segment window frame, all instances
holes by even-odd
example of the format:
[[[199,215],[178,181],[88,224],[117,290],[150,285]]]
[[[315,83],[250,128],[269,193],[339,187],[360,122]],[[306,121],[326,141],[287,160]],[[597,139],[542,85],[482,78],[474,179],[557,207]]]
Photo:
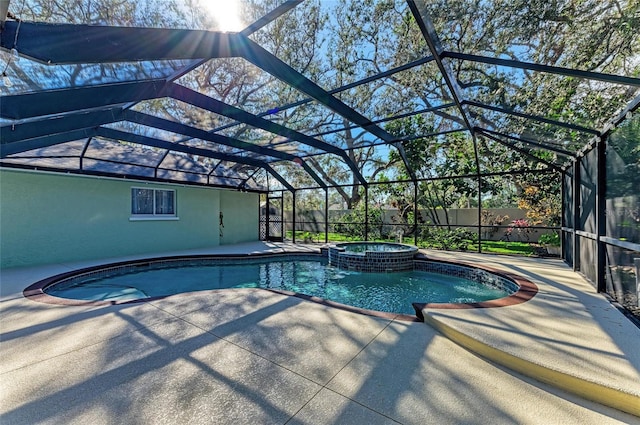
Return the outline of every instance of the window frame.
[[[130,189],[130,214],[129,221],[136,221],[179,220],[177,213],[177,193],[175,189],[133,186]],[[135,213],[134,210],[136,191],[139,190],[152,191],[152,213]],[[172,192],[172,207],[173,213],[168,214],[158,213],[157,196],[158,192]]]

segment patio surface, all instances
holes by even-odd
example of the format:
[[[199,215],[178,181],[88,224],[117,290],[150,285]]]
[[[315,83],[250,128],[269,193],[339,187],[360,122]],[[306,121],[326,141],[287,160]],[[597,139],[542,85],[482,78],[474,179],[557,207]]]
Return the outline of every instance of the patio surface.
[[[592,384],[616,398],[620,408],[634,412],[640,391],[640,330],[560,260],[424,251],[428,256],[477,262],[522,274],[538,285],[539,293],[527,303],[492,309],[454,310],[424,309],[428,324],[366,316],[293,297],[255,289],[213,291],[179,295],[149,302],[111,306],[65,306],[42,304],[24,298],[21,291],[32,282],[69,270],[105,262],[128,260],[132,257],[3,270],[0,276],[0,424],[122,424],[126,423],[261,424],[573,424],[640,423],[640,418],[558,388],[567,383]],[[318,247],[257,242],[195,251],[163,253],[157,255],[314,250]],[[523,372],[551,372],[546,384],[479,356],[451,341],[449,337],[509,367],[524,367]]]

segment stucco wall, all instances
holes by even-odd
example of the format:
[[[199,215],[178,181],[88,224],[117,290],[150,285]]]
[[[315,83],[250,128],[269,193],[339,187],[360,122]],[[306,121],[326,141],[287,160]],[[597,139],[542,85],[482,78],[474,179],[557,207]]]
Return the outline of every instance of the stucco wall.
[[[223,214],[223,226],[220,241],[221,245],[259,240],[259,195],[257,194],[228,191],[220,191],[220,209]]]
[[[232,243],[236,241],[257,240],[257,224],[258,219],[257,194],[251,194],[212,189],[140,182],[9,170],[0,170],[0,264],[2,268],[137,254],[155,253],[220,245],[221,241],[219,234],[219,214],[221,203],[225,200],[226,225],[236,237],[225,237],[222,243]],[[131,187],[144,187],[176,190],[177,220],[131,221]],[[242,224],[244,218],[249,222]]]

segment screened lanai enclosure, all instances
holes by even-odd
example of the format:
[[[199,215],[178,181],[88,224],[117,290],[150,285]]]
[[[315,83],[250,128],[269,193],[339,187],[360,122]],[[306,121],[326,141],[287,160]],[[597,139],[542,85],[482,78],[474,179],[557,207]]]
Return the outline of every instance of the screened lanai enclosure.
[[[499,252],[501,247],[539,256],[549,255],[545,245],[561,245],[561,257],[595,286],[639,316],[640,218],[640,3],[634,0],[501,1],[245,0],[241,1],[169,0],[0,0],[1,31],[1,164],[4,170],[37,170],[53,174],[82,175],[228,189],[259,194],[260,239],[321,243],[342,240],[395,240],[435,249]]]

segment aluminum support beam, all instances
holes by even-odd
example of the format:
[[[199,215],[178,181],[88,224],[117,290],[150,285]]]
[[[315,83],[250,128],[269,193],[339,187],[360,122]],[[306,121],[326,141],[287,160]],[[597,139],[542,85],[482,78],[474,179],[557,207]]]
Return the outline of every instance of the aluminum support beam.
[[[324,212],[325,218],[324,222],[325,228],[325,243],[328,243],[329,221],[329,193],[328,188],[325,188],[325,195]]]
[[[82,170],[84,169],[84,160],[88,149],[93,137],[90,137],[85,141],[83,149],[79,159],[79,169]]]
[[[119,140],[167,150],[201,156],[219,160],[254,166],[265,169],[275,177],[281,183],[290,190],[294,189],[285,179],[272,169],[268,163],[251,158],[231,155],[213,151],[206,149],[178,144],[122,131],[108,128],[99,128],[96,133],[99,136],[115,140]]]
[[[449,51],[443,51],[442,57],[489,64],[513,68],[517,68],[578,78],[632,86],[640,86],[640,78],[621,76],[573,69],[539,64],[508,59],[495,58]]]
[[[476,166],[477,177],[478,183],[478,205],[477,210],[478,228],[477,226],[478,234],[478,252],[482,254],[482,179],[480,162],[478,150],[478,143],[475,131],[472,135],[473,141],[474,154],[474,158]]]
[[[368,242],[369,228],[369,216],[368,211],[369,211],[368,207],[369,205],[368,186],[364,186],[364,198],[365,206],[364,210],[365,214],[364,240]]]
[[[260,18],[248,26],[240,32],[243,36],[248,36],[252,34],[267,25],[274,20],[286,13],[300,4],[304,0],[287,0],[281,4],[273,10]]]
[[[581,175],[581,166],[579,158],[574,158],[573,163],[573,208],[573,244],[572,249],[573,265],[573,271],[579,271],[581,266],[580,261],[580,249],[579,251],[580,238],[578,234],[580,220],[581,198],[581,189],[580,185]]]
[[[49,116],[39,119],[26,122],[11,124],[7,124],[0,126],[0,145],[4,145],[29,139],[69,132],[70,131],[94,127],[123,120],[123,112],[121,108],[114,108],[105,110],[67,114],[63,116]]]
[[[193,127],[149,115],[138,112],[128,110],[123,113],[126,120],[180,134],[190,137],[208,141],[222,145],[228,146],[243,150],[257,153],[263,155],[290,161],[298,160],[306,171],[312,178],[317,183],[324,187],[326,184],[311,168],[306,165],[302,159],[294,155],[272,149],[259,146],[236,139],[221,135],[212,133]]]
[[[296,241],[296,192],[297,191],[293,190],[291,191],[292,195],[292,241],[295,245]],[[283,222],[283,240],[284,242],[286,231],[285,233],[284,223],[284,219]],[[284,202],[283,203],[283,207],[284,207]],[[284,208],[281,209],[283,209],[284,212]],[[284,196],[283,199],[284,200]]]
[[[423,0],[408,1],[409,7],[435,60],[435,61],[448,88],[453,100],[457,106],[459,111],[463,118],[465,126],[470,132],[473,132],[474,125],[472,125],[470,118],[462,103],[463,98],[461,89],[455,77],[453,72],[448,65],[443,62],[442,57],[443,49],[433,23],[427,10],[426,4]]]
[[[11,155],[26,152],[31,150],[45,148],[51,146],[76,140],[88,139],[96,134],[96,127],[92,128],[70,131],[68,132],[42,136],[17,142],[7,143],[2,143],[0,146],[0,158],[5,158]]]
[[[218,58],[239,56],[238,46],[245,44],[245,37],[237,33],[216,32],[199,30],[103,26],[102,26],[21,22],[19,27],[18,46],[20,55],[47,64],[109,63],[118,62]],[[4,29],[0,35],[0,46],[7,49],[13,48],[19,22],[7,21]]]
[[[502,133],[502,132],[495,131],[482,128],[479,128],[482,132],[496,135],[504,137],[515,141],[520,142],[531,145],[536,147],[554,152],[561,155],[571,157],[575,157],[575,154],[566,150],[559,148],[551,146],[538,142]]]
[[[508,148],[520,153],[524,155],[553,169],[558,172],[563,172],[562,168],[541,158],[537,157],[524,149],[522,149],[504,141],[497,137],[493,135],[488,133],[481,129],[477,129],[478,133],[483,136],[494,141],[503,145]],[[487,174],[484,175],[487,176]]]
[[[265,156],[292,161],[298,157],[288,153],[267,148],[222,135],[213,133],[197,128],[165,119],[139,112],[128,110],[123,113],[124,118],[128,121],[152,127],[198,139],[212,142],[218,144],[252,152]]]
[[[589,128],[573,124],[557,121],[542,117],[519,112],[507,109],[489,105],[474,101],[464,100],[462,104],[476,107],[497,112],[522,118],[529,120],[532,120],[548,124],[595,135],[600,135],[599,131]]]
[[[95,108],[104,108],[108,106],[123,104],[133,101],[138,101],[163,97],[163,91],[166,80],[155,80],[107,84],[84,87],[78,87],[4,96],[0,105],[0,117],[17,120]]]
[[[247,38],[241,49],[243,57],[258,67],[309,96],[341,116],[358,125],[368,132],[390,144],[394,144],[399,151],[410,175],[415,178],[414,172],[409,165],[404,149],[398,139],[383,129],[374,124],[368,119],[338,99],[332,96],[325,90],[251,40]]]
[[[414,220],[413,226],[414,232],[414,245],[417,246],[418,244],[418,215],[420,214],[419,209],[418,201],[419,181],[413,181],[414,193]]]
[[[173,98],[193,105],[198,107],[252,126],[288,138],[292,140],[339,156],[344,159],[359,181],[366,183],[364,178],[353,162],[343,150],[327,143],[304,134],[290,129],[279,124],[265,119],[215,99],[209,97],[177,84],[170,84],[167,89],[167,94]],[[323,181],[322,186],[326,185]]]
[[[399,119],[413,116],[425,113],[434,112],[444,109],[455,107],[455,104],[451,103],[445,104],[401,114],[395,116],[387,117],[372,121],[373,124],[378,124],[387,122]],[[360,127],[356,125],[351,125],[343,128],[335,129],[313,134],[310,136],[314,137],[336,133],[347,130],[355,129]],[[411,140],[411,139],[403,137],[403,141]],[[466,131],[466,129],[453,130],[456,131]],[[441,132],[439,133],[433,133],[436,134],[441,134],[445,132]],[[447,130],[446,132],[450,132],[452,130]],[[381,144],[385,144],[385,142]]]
[[[391,69],[355,82],[328,91],[326,92],[330,95],[336,94],[358,86],[363,85],[381,78],[387,77],[399,72],[404,71],[429,62],[433,60],[433,56],[427,56],[427,57],[417,60],[405,65]],[[282,111],[310,103],[316,99],[311,98],[307,98],[299,101],[283,105],[277,108],[277,111]],[[272,114],[274,110],[269,110],[269,111],[258,114],[259,117],[267,116]],[[219,130],[233,126],[235,124],[228,124],[215,130]],[[372,122],[377,123],[377,120]]]
[[[601,239],[601,237],[606,237],[606,139],[602,139],[596,144],[597,162],[597,172],[596,187],[595,212],[596,230],[598,238],[596,242],[596,288],[598,292],[606,292],[606,252],[607,248],[605,243]]]

